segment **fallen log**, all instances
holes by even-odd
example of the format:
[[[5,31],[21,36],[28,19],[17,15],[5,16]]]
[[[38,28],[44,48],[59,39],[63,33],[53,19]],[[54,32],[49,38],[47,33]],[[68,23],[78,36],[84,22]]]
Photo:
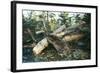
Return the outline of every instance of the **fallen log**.
[[[54,35],[58,37],[62,37],[66,35],[70,35],[69,34],[74,32],[74,30],[65,30],[59,33],[55,34]],[[51,33],[51,35],[52,35],[52,34]]]
[[[37,45],[33,48],[33,53],[37,55],[41,53],[43,49],[44,50],[48,45],[48,43],[47,38],[42,39],[39,43],[38,41]]]
[[[56,36],[53,35],[49,35],[47,38],[48,42],[52,44],[58,52],[59,54],[60,55],[69,53],[70,51],[69,45],[67,43]]]
[[[59,39],[59,37],[52,35],[51,35],[46,38],[45,38],[38,43],[33,49],[33,53],[35,53],[37,55],[41,53],[48,45],[50,43],[53,45],[58,52],[70,51],[70,50],[69,46],[63,41],[67,41],[67,42],[81,39],[84,35],[82,34],[70,34],[72,35],[67,35],[62,38],[63,39]]]
[[[80,38],[84,37],[84,34],[70,34],[72,35],[67,35],[63,37],[63,40],[68,41],[72,41],[82,39]]]
[[[63,25],[56,30],[53,33],[51,33],[47,36],[47,38],[45,38],[39,42],[38,43],[33,49],[33,53],[35,53],[37,55],[40,54],[48,46],[48,43],[51,43],[55,48],[58,52],[64,52],[66,50],[66,51],[70,51],[70,49],[67,44],[64,41],[73,41],[73,40],[78,40],[84,36],[83,34],[80,34],[80,33],[74,34],[72,32],[77,32],[75,31],[77,29],[77,26],[74,27],[68,27],[68,28],[65,27],[65,25]],[[62,37],[62,39],[59,39],[59,37]],[[71,34],[70,34],[71,33]]]
[[[33,49],[33,53],[35,53],[37,55],[41,53],[43,49],[44,50],[48,45],[48,43],[47,38],[45,38],[39,42]],[[56,34],[61,32],[66,29],[65,25],[63,25],[60,27],[52,33],[50,34],[55,35],[56,35]]]
[[[67,28],[65,27],[67,26],[63,25],[57,29],[52,33],[49,35],[54,35],[58,37],[63,37],[63,36],[68,34],[71,33],[75,32],[76,33],[80,32],[80,30],[78,26],[80,25],[78,24],[75,26],[71,26]]]

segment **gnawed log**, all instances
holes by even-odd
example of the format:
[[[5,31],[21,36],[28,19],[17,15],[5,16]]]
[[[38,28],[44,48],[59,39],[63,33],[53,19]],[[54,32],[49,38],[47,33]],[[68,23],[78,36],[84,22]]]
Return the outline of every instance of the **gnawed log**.
[[[37,55],[41,53],[43,49],[44,50],[48,45],[48,43],[47,38],[42,39],[39,43],[38,41],[37,45],[33,48],[33,53]]]
[[[70,34],[72,35],[67,35],[63,37],[63,40],[68,41],[78,40],[82,38],[83,36],[84,38],[84,34]]]

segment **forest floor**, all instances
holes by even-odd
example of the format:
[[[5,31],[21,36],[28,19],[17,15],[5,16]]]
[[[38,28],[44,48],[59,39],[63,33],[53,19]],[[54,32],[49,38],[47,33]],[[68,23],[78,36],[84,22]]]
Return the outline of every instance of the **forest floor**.
[[[49,46],[48,47],[44,49],[40,55],[35,56],[32,51],[34,49],[32,48],[23,48],[23,61],[22,59],[23,63],[36,62],[44,62],[57,61],[61,61],[76,60],[83,60],[90,59],[91,58],[90,54],[91,56],[90,48],[89,50],[86,46],[88,45],[85,45],[81,42],[77,43],[81,45],[82,46],[77,45],[76,42],[72,42],[74,41],[70,42],[69,43],[71,47],[72,49],[73,47],[73,49],[70,54],[65,55],[63,56],[59,55],[55,48],[54,49],[53,45],[49,44]]]

